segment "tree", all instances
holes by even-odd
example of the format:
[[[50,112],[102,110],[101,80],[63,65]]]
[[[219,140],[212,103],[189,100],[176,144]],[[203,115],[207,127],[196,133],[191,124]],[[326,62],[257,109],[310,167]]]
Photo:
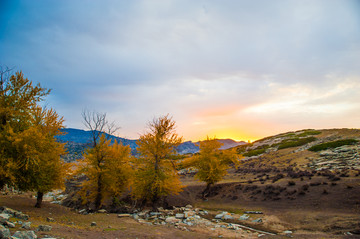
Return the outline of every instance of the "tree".
[[[10,138],[13,147],[17,153],[13,160],[14,164],[13,169],[15,177],[15,184],[20,190],[27,191],[37,191],[37,201],[35,207],[41,208],[41,206],[44,193],[48,192],[54,189],[59,189],[64,187],[64,180],[68,170],[68,166],[63,161],[60,156],[65,153],[64,144],[57,141],[55,137],[61,133],[60,129],[63,128],[64,119],[57,114],[53,109],[44,109],[38,106],[33,109],[31,121],[31,126],[20,133],[10,133]]]
[[[80,168],[79,172],[84,174],[87,176],[87,180],[82,184],[82,188],[80,191],[80,195],[82,198],[84,203],[89,202],[95,202],[95,209],[99,209],[102,205],[105,199],[110,198],[115,198],[121,194],[129,186],[132,173],[132,170],[130,165],[131,157],[131,150],[129,146],[125,146],[115,141],[111,146],[111,140],[107,140],[104,134],[102,134],[95,147],[88,149],[84,156],[84,160],[80,162]]]
[[[217,182],[223,179],[226,174],[230,164],[232,163],[237,164],[237,159],[236,154],[230,151],[221,151],[220,148],[222,144],[214,138],[214,139],[207,138],[206,140],[200,142],[200,150],[199,154],[192,157],[183,162],[183,167],[189,167],[191,166],[197,169],[198,171],[195,176],[195,177],[204,182],[206,182],[206,187],[202,194],[204,199],[210,192],[212,184],[213,185]]]
[[[16,158],[22,158],[19,151],[14,148],[12,144],[12,140],[15,134],[20,134],[31,126],[31,119],[33,116],[34,110],[39,102],[43,100],[45,96],[49,94],[50,90],[42,87],[38,83],[35,87],[32,82],[23,76],[22,72],[18,72],[14,75],[10,75],[12,69],[0,67],[0,72],[0,188],[3,188],[4,184],[14,185],[15,179],[13,170],[16,166],[13,159]]]
[[[149,123],[149,132],[140,136],[137,150],[140,155],[135,162],[135,174],[132,193],[135,198],[138,199],[151,202],[154,210],[156,210],[157,202],[163,197],[172,194],[177,194],[183,189],[176,170],[175,158],[177,153],[176,152],[175,147],[182,142],[182,138],[178,136],[175,130],[175,122],[167,115],[159,118]]]
[[[116,132],[118,128],[113,121],[111,124],[106,118],[106,114],[93,111],[83,110],[82,115],[84,124],[91,132],[91,147],[89,147],[84,155],[84,159],[78,172],[87,175],[87,180],[82,184],[82,189],[79,193],[84,203],[89,202],[94,202],[96,211],[101,207],[105,199],[110,198],[115,198],[121,194],[126,188],[130,184],[132,171],[130,165],[131,157],[131,150],[129,146],[124,146],[122,143],[115,141],[112,145],[109,139],[110,135]]]

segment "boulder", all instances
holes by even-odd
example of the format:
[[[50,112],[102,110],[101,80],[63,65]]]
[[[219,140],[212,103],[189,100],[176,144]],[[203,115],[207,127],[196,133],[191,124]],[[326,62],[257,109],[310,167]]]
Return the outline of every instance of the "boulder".
[[[2,213],[0,215],[0,222],[6,221],[10,219],[9,218],[12,216],[10,214]]]
[[[12,236],[19,239],[36,239],[37,237],[35,233],[33,232],[35,231],[18,231]]]
[[[4,226],[0,225],[0,239],[5,239],[10,238],[10,233],[9,229],[5,228]]]
[[[244,214],[242,216],[241,215],[239,219],[242,220],[246,220],[250,217],[248,215]]]
[[[25,230],[30,230],[31,228],[31,222],[25,222],[22,224],[22,228],[27,229]]]
[[[39,231],[51,231],[52,227],[53,226],[45,225],[39,225],[37,229]]]
[[[106,213],[108,212],[104,209],[101,209],[96,212],[100,213]]]
[[[177,213],[176,215],[175,213],[175,218],[180,219],[184,219],[185,218],[185,214],[181,213]]]
[[[165,220],[166,223],[175,224],[175,223],[179,223],[181,220],[175,217],[167,217]]]
[[[2,224],[5,226],[9,228],[15,228],[15,224],[9,221],[6,221]]]

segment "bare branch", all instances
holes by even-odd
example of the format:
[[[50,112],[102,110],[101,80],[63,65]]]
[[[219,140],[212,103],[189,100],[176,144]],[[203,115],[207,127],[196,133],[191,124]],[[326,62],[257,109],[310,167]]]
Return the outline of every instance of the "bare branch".
[[[88,128],[91,131],[92,135],[92,141],[93,147],[95,147],[101,135],[104,134],[106,135],[107,139],[109,139],[109,136],[115,133],[120,127],[116,126],[115,122],[113,122],[109,123],[106,117],[106,113],[101,113],[85,109],[82,112],[83,123],[87,129]]]

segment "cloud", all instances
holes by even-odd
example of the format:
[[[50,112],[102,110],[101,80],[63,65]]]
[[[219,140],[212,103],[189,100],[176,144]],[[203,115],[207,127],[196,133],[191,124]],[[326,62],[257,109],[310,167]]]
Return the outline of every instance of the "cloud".
[[[355,92],[359,90],[360,30],[359,4],[355,1],[328,0],[320,1],[267,1],[263,0],[247,1],[186,1],[175,0],[135,1],[64,1],[4,1],[0,11],[0,64],[15,66],[31,79],[53,89],[48,103],[65,116],[67,127],[81,127],[81,109],[86,108],[98,110],[119,121],[124,135],[132,138],[137,137],[148,120],[156,116],[168,113],[173,114],[186,138],[196,138],[220,128],[227,132],[236,131],[239,136],[245,131],[258,137],[285,130],[308,126],[355,127],[359,119],[359,98]],[[333,111],[332,120],[326,117]],[[346,114],[346,124],[341,120]]]

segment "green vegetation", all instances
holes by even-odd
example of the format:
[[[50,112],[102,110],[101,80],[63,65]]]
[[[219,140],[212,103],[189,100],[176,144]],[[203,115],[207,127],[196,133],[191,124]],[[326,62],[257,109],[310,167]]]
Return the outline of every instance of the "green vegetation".
[[[339,147],[345,145],[353,145],[357,143],[358,141],[359,140],[351,139],[347,139],[343,140],[340,140],[324,143],[313,146],[310,149],[309,147],[309,151],[317,152],[323,150]]]
[[[279,144],[278,149],[280,149],[278,150],[292,147],[296,147],[304,145],[311,142],[315,141],[317,139],[314,137],[309,137],[305,138],[296,138],[284,140]]]
[[[318,135],[322,133],[321,131],[313,130],[308,130],[304,131],[304,132],[297,135],[299,137],[304,137],[312,135]]]
[[[257,149],[251,150],[243,154],[244,156],[248,157],[257,156],[264,153],[266,150],[265,148],[260,148],[262,149]]]

